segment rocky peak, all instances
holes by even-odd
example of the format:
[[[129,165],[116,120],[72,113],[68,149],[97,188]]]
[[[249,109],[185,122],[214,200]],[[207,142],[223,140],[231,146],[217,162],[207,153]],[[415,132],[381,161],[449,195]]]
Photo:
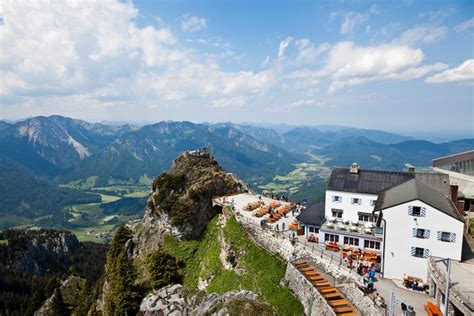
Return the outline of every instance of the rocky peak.
[[[208,222],[219,211],[211,205],[213,197],[236,193],[242,190],[242,184],[230,174],[225,171],[209,153],[201,151],[194,151],[184,153],[174,160],[169,171],[162,174],[155,179],[152,184],[152,192],[147,204],[144,218],[138,226],[134,238],[134,245],[138,246],[135,252],[140,252],[140,248],[145,249],[158,247],[164,233],[170,233],[178,239],[189,239],[198,237],[204,230]]]

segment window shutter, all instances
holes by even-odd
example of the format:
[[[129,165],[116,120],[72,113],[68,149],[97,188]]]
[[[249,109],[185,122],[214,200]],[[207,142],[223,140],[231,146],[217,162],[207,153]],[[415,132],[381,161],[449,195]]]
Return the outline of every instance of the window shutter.
[[[450,242],[455,242],[456,240],[456,234],[454,233],[450,233]]]
[[[442,233],[443,232],[439,231],[437,233],[437,240],[441,240],[442,238]]]
[[[358,201],[359,206],[360,204],[361,206],[362,201],[360,198]]]
[[[425,239],[429,239],[430,237],[430,230],[425,230],[424,235],[424,237]]]
[[[425,207],[421,207],[420,215],[421,217],[425,217],[426,215],[426,208]]]
[[[413,237],[417,237],[417,228],[413,228],[412,231],[412,235]]]
[[[423,250],[423,258],[427,258],[429,255],[429,249],[424,248],[426,249]]]
[[[415,247],[411,247],[411,255],[414,256],[416,255],[416,248]]]
[[[408,206],[408,215],[412,216],[413,214],[413,206]]]

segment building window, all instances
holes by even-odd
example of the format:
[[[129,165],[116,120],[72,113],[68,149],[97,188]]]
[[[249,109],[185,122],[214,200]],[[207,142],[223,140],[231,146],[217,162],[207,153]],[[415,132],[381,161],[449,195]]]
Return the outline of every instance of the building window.
[[[366,222],[376,222],[377,218],[377,217],[367,213],[359,213],[358,217],[359,219],[359,221]]]
[[[342,202],[342,196],[332,196],[332,201],[335,202]]]
[[[368,240],[364,240],[364,248],[366,248],[380,250],[380,242]]]
[[[378,200],[371,200],[370,202],[370,206],[375,206],[377,201]]]
[[[456,234],[454,233],[438,231],[437,238],[439,240],[445,242],[455,242],[456,240]]]
[[[423,229],[417,229],[416,233],[416,237],[419,238],[424,238],[425,230]]]
[[[422,258],[427,258],[430,254],[430,253],[429,249],[416,247],[411,247],[411,255],[415,257]]]
[[[360,198],[352,198],[351,200],[352,204],[356,204],[360,205],[362,201]]]
[[[331,234],[327,234],[326,232],[325,237],[325,241],[335,242],[339,242],[339,235]]]
[[[416,238],[427,239],[429,239],[430,235],[430,230],[426,229],[417,228],[413,228],[412,236]]]
[[[351,245],[358,246],[359,244],[359,240],[358,238],[348,237],[344,237],[344,244],[347,245]]]
[[[310,233],[314,233],[315,231],[314,232],[314,227],[309,227],[309,231]]]
[[[332,217],[335,218],[342,218],[343,210],[337,209],[332,209]]]
[[[412,216],[421,216],[421,207],[415,206],[414,205],[412,212]]]

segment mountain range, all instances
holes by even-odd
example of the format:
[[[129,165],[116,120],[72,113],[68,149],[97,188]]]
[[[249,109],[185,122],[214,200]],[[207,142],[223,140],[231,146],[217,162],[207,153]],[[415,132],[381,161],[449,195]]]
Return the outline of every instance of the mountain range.
[[[439,144],[381,131],[343,127],[337,128],[296,127],[283,133],[264,127],[226,123],[216,124],[166,121],[140,127],[129,125],[108,125],[100,123],[92,123],[60,116],[43,117],[39,116],[12,124],[5,122],[0,122],[0,166],[21,170],[61,182],[65,182],[97,176],[99,183],[105,184],[111,179],[136,182],[141,175],[154,176],[167,169],[173,157],[187,150],[194,150],[207,147],[227,170],[250,182],[270,181],[275,175],[284,174],[292,170],[294,163],[308,161],[310,155],[325,156],[326,166],[345,166],[357,161],[363,168],[378,168],[401,169],[407,164],[426,167],[430,165],[433,158],[473,149],[474,139],[458,140]]]

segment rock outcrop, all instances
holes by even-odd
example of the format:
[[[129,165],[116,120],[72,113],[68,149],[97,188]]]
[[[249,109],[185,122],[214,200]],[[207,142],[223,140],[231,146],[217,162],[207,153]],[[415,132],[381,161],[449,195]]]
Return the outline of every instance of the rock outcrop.
[[[167,286],[155,291],[144,298],[140,306],[140,312],[147,316],[158,315],[196,315],[227,315],[231,314],[248,315],[275,315],[273,309],[267,304],[258,302],[258,296],[250,291],[228,292],[221,295],[213,293],[209,294],[202,292],[192,296],[187,297],[182,286],[178,284]]]
[[[61,284],[53,293],[44,303],[39,310],[34,313],[35,316],[54,316],[58,314],[58,305],[61,310],[61,312],[65,314],[69,311],[69,314],[79,303],[81,298],[80,294],[86,285],[86,280],[78,277],[71,276],[64,280]]]
[[[179,239],[190,239],[198,237],[204,230],[208,222],[219,210],[212,205],[212,197],[232,194],[242,191],[242,184],[231,175],[225,172],[209,153],[184,153],[173,161],[171,169],[157,177],[153,182],[151,195],[147,203],[143,220],[136,226],[133,241],[133,255],[138,256],[145,250],[156,249],[160,244],[164,235],[168,233]]]
[[[73,233],[65,231],[47,230],[29,230],[21,233],[12,243],[16,243],[23,250],[18,252],[16,258],[12,259],[9,265],[14,269],[25,273],[39,275],[54,267],[55,269],[59,265],[64,265],[64,261],[67,255],[71,254],[79,248],[80,244],[77,238]]]

